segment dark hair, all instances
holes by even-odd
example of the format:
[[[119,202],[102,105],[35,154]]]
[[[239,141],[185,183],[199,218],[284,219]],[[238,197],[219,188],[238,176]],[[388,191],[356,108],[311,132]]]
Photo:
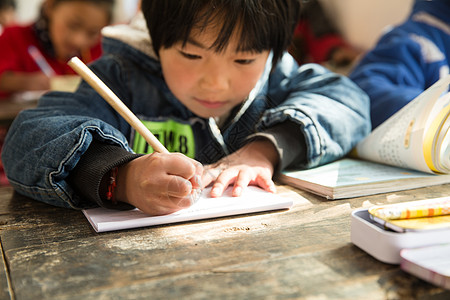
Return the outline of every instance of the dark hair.
[[[15,0],[0,0],[0,9],[6,9],[11,8],[15,9],[16,7],[16,5]]]
[[[83,2],[95,4],[101,6],[103,6],[108,15],[108,19],[110,23],[111,22],[113,17],[113,13],[115,2],[115,0],[52,0],[52,5],[55,6],[61,3],[68,2]],[[43,6],[47,5],[46,4],[44,0]]]
[[[169,48],[179,41],[186,43],[193,28],[205,29],[210,23],[221,25],[218,36],[212,47],[217,51],[223,50],[227,45],[231,36],[235,31],[240,34],[238,51],[253,51],[260,52],[266,50],[273,50],[273,65],[278,61],[291,42],[292,36],[299,17],[301,0],[143,0],[141,7],[147,23],[156,55],[162,47]]]

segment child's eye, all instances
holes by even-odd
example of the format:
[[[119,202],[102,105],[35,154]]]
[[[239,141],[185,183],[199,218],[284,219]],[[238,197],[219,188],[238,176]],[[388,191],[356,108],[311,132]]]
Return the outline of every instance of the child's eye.
[[[201,57],[201,56],[193,54],[191,54],[181,51],[179,51],[181,55],[188,59],[193,60],[200,59]]]
[[[234,61],[237,63],[243,65],[247,65],[252,63],[256,60],[252,59],[238,59]]]

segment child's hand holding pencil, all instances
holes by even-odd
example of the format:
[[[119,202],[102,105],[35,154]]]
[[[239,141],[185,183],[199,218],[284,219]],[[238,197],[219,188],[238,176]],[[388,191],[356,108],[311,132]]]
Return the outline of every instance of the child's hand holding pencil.
[[[161,215],[171,213],[190,206],[196,201],[201,191],[201,184],[200,179],[203,172],[203,166],[198,162],[180,153],[152,153],[154,154],[142,156],[131,161],[119,169],[119,173],[117,177],[116,197],[124,202],[128,202],[143,211],[152,215]]]
[[[128,203],[151,215],[164,215],[188,207],[196,201],[200,195],[202,186],[200,182],[204,167],[198,162],[180,153],[170,153],[159,141],[128,108],[87,66],[76,57],[69,60],[69,65],[105,99],[135,130],[141,134],[155,151],[155,153],[137,158],[118,168],[115,195],[116,200]]]

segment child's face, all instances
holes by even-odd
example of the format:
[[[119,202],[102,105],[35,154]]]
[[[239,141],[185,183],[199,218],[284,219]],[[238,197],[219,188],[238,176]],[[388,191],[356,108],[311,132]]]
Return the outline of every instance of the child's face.
[[[108,15],[106,10],[101,6],[87,2],[77,1],[67,1],[49,7],[47,12],[49,20],[49,26],[50,36],[58,59],[65,61],[78,54],[83,51],[86,51],[93,46],[99,41],[100,33],[101,29],[108,24]]]
[[[0,11],[0,26],[7,26],[13,23],[15,18],[15,9],[11,7],[10,9],[9,7],[1,10]]]
[[[159,55],[165,80],[173,94],[192,112],[201,117],[219,117],[225,115],[234,107],[244,101],[261,76],[264,70],[269,51],[264,51],[260,53],[252,52],[236,52],[238,41],[236,35],[232,36],[228,45],[222,52],[216,52],[215,49],[209,49],[217,37],[216,31],[209,27],[203,31],[193,30],[187,43],[184,47],[181,42],[169,48],[160,48]]]

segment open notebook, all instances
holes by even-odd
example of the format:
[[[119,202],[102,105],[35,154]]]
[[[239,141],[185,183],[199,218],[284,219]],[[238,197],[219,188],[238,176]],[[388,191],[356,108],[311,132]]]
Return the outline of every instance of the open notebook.
[[[190,207],[171,214],[160,216],[150,216],[137,209],[122,211],[103,208],[96,208],[83,210],[84,214],[91,224],[96,232],[101,232],[118,230],[188,221],[251,213],[292,208],[293,200],[269,193],[257,187],[250,186],[245,189],[241,197],[231,197],[231,187],[227,189],[222,197],[216,198],[209,198],[210,188],[205,189],[200,198],[195,204]]]

